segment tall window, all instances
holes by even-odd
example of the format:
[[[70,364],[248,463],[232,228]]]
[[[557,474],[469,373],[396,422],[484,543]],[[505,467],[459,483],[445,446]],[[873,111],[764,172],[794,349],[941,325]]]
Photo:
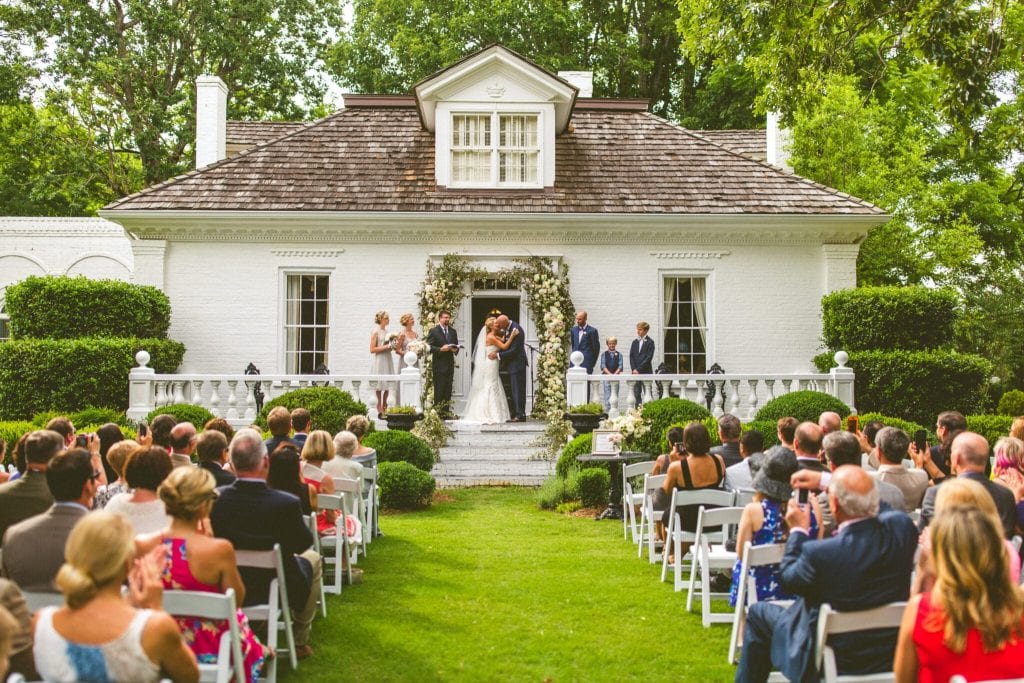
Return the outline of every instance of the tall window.
[[[321,362],[326,364],[329,326],[328,312],[329,302],[329,276],[317,274],[289,274],[286,283],[286,314],[285,319],[286,373],[311,374]]]
[[[707,369],[707,338],[708,334],[707,313],[706,278],[700,277],[673,277],[664,278],[663,302],[665,323],[663,348],[666,365],[671,373],[704,373]]]
[[[456,114],[452,118],[451,171],[452,183],[456,185],[483,185],[512,187],[538,184],[540,152],[539,143],[539,116],[534,114]]]
[[[10,337],[10,319],[7,313],[5,304],[0,301],[0,342],[7,341]]]

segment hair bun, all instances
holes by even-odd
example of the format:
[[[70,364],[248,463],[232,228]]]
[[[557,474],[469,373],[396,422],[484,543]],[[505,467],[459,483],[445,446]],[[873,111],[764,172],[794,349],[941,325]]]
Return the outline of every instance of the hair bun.
[[[64,595],[68,605],[74,609],[86,603],[96,595],[98,587],[94,579],[82,570],[66,562],[60,569],[56,577],[56,584]]]

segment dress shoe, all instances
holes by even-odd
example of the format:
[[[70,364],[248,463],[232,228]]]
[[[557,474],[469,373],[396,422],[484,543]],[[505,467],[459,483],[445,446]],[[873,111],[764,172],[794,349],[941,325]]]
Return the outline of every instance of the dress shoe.
[[[306,645],[296,646],[296,650],[295,652],[297,660],[303,660],[310,657],[313,653],[313,649],[307,644]]]

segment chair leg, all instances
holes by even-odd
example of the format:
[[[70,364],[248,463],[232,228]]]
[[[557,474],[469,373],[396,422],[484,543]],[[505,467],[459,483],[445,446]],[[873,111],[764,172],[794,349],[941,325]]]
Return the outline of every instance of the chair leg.
[[[702,624],[705,628],[709,627],[711,622],[710,609],[711,592],[710,581],[710,568],[707,562],[703,562],[701,568],[701,592]]]
[[[701,554],[699,549],[695,551],[694,559],[691,562],[691,568],[687,592],[686,611],[689,612],[692,610],[692,601],[695,590],[696,573],[697,563],[700,563],[703,568],[703,562],[700,562]]]

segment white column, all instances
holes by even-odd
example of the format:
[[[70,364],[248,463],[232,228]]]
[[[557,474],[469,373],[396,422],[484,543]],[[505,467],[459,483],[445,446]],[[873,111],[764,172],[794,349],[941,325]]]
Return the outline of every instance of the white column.
[[[571,407],[587,403],[587,379],[589,376],[585,368],[582,367],[583,355],[580,351],[574,351],[570,356],[570,362],[572,365],[567,372],[567,406]]]
[[[855,377],[855,373],[852,368],[846,367],[849,357],[845,351],[837,351],[834,355],[834,359],[837,365],[830,370],[833,395],[849,406],[854,413],[856,413],[854,391]]]
[[[824,293],[829,293],[843,289],[855,288],[857,284],[856,277],[856,264],[859,251],[859,244],[822,244],[822,251],[824,262]]]
[[[145,418],[155,407],[153,400],[153,378],[155,371],[147,366],[151,354],[141,349],[135,356],[138,366],[131,369],[129,373],[129,406],[125,416],[130,420],[136,421]]]
[[[137,284],[154,286],[161,290],[165,289],[165,266],[166,240],[144,240],[136,239],[131,242],[134,264],[134,269],[132,275],[132,281]]]
[[[195,150],[196,168],[201,168],[226,158],[226,145],[227,87],[221,79],[214,75],[203,75],[196,79],[196,99],[197,105]]]
[[[403,358],[406,365],[400,372],[399,389],[401,404],[414,406],[418,412],[422,412],[421,398],[422,388],[422,376],[420,370],[415,364],[419,359],[414,352],[408,351]],[[389,401],[393,400],[389,396]]]

